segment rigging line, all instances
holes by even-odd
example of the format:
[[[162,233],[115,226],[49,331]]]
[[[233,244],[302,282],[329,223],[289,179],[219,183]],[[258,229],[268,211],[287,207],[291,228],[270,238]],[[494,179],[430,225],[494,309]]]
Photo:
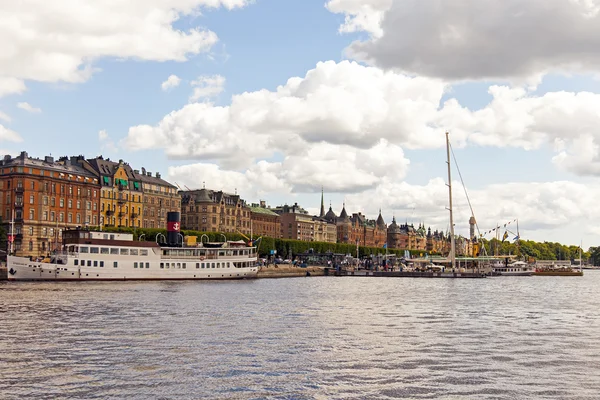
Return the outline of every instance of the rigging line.
[[[449,144],[451,153],[453,158],[454,164],[455,165],[460,178],[463,189],[464,190],[471,213],[471,214],[474,218],[474,213],[471,202],[466,189],[463,178],[454,153],[452,144],[450,142]],[[481,235],[477,220],[475,217],[476,224],[475,222],[475,225],[477,230],[477,234],[481,237]],[[483,246],[484,252],[485,253],[486,253],[485,246]]]

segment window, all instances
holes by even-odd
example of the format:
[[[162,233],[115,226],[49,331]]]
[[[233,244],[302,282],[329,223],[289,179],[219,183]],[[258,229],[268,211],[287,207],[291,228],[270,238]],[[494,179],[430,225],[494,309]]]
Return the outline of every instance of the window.
[[[116,260],[114,263],[114,268],[117,268],[118,267],[118,263]]]
[[[143,256],[148,256],[148,250],[146,249],[140,249],[142,250],[138,250],[140,251],[140,255]]]
[[[29,202],[30,204],[34,204],[34,195],[30,195]]]
[[[90,253],[94,254],[98,254],[99,252],[99,248],[97,247],[91,247],[90,249]]]
[[[64,222],[64,213],[62,212],[60,213],[59,214],[59,222]]]
[[[161,262],[160,264],[160,268],[163,269],[164,269],[164,263]]]
[[[73,221],[73,217],[72,213],[68,213],[68,223],[72,223]]]
[[[72,199],[69,199],[68,202],[68,208],[72,208]]]
[[[91,266],[91,260],[87,260],[87,266]]]
[[[137,257],[138,253],[138,249],[130,249],[130,255],[136,255]]]
[[[149,269],[150,264],[147,262],[146,263],[146,268]]]
[[[30,209],[29,212],[29,219],[32,220],[34,219],[34,209]]]
[[[64,207],[64,198],[60,198],[59,205],[61,208]]]
[[[77,205],[77,209],[81,209],[81,201],[79,200],[77,200],[76,207]]]
[[[94,267],[97,267],[98,265],[98,261],[94,261],[93,264]]]
[[[183,263],[182,266],[183,269],[186,269],[186,263]]]
[[[55,221],[55,212],[53,211],[51,211],[50,216],[50,221]]]
[[[134,268],[138,268],[138,263],[136,262],[134,262]]]
[[[102,261],[98,262],[100,263],[100,267],[104,267],[104,262]]]
[[[79,252],[82,253],[87,253],[89,252],[89,248],[87,247],[80,247]]]
[[[77,266],[78,265],[78,261],[80,260],[76,259],[74,261],[74,265]]]
[[[215,262],[214,264],[213,262],[211,267],[214,269],[215,267]]]
[[[200,263],[196,263],[196,268],[199,269],[200,267]]]
[[[123,248],[120,249],[120,254],[123,255],[129,255],[129,249]]]
[[[101,248],[100,251],[101,254],[109,254],[109,248]]]

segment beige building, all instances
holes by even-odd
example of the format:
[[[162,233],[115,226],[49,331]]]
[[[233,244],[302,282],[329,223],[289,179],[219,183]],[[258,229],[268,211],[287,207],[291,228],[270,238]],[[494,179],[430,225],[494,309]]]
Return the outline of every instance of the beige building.
[[[245,202],[239,195],[226,193],[222,191],[215,191],[204,188],[199,190],[180,191],[181,201],[181,220],[182,228],[206,232],[237,232],[250,236],[251,212],[250,208],[246,206]]]
[[[162,179],[160,173],[157,172],[154,176],[143,167],[140,171],[134,169],[134,175],[141,183],[143,195],[142,220],[142,226],[145,228],[156,228],[167,229],[166,218],[167,212],[180,212],[181,208],[181,199],[177,187]]]

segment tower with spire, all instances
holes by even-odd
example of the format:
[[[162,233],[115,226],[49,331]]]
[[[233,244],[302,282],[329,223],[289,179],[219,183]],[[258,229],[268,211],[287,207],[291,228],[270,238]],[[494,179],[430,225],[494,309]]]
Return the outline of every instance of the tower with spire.
[[[320,218],[324,218],[325,216],[324,199],[324,194],[323,187],[322,185],[321,202],[320,214],[319,216]]]

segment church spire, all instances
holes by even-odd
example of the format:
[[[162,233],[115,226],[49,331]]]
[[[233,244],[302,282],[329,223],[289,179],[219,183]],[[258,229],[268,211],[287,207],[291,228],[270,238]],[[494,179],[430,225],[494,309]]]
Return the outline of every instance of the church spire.
[[[322,189],[321,204],[320,213],[319,217],[322,218],[325,216],[324,201],[324,196],[323,187],[322,185]]]

